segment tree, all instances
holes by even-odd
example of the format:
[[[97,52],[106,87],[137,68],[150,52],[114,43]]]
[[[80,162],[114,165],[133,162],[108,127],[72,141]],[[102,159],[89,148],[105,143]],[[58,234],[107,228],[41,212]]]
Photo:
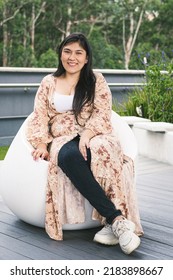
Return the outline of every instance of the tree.
[[[132,55],[132,58],[130,63],[131,67],[139,69],[144,68],[142,61],[144,57],[148,57],[147,58],[148,65],[154,64],[158,64],[162,63],[162,65],[173,58],[172,38],[173,34],[173,9],[172,11],[173,4],[173,0],[163,1],[158,0],[153,3],[155,4],[150,5],[145,17],[148,17],[148,20],[144,20],[144,21],[141,27],[139,35],[136,41],[136,46]]]
[[[14,3],[13,1],[1,0],[0,5],[0,7],[2,11],[2,17],[0,23],[0,28],[2,28],[3,38],[3,55],[2,62],[3,66],[7,66],[8,60],[8,56],[7,51],[9,42],[8,29],[8,22],[13,20],[19,12],[21,8],[21,7],[26,3],[22,1],[18,1],[18,4]]]
[[[111,0],[107,1],[103,0],[88,0],[84,1],[80,0],[20,0],[16,1],[10,0],[0,0],[0,63],[4,66],[16,66],[33,67],[48,63],[47,58],[54,60],[54,56],[61,40],[71,32],[82,32],[88,37],[93,49],[95,68],[139,68],[144,66],[140,63],[145,53],[157,56],[157,51],[164,51],[169,59],[173,53],[172,49],[173,21],[173,0]]]
[[[124,59],[125,69],[128,69],[132,52],[142,23],[143,17],[147,7],[149,0],[142,0],[138,1],[134,0],[124,0],[119,2],[120,8],[121,6],[122,18],[122,36],[124,55]]]
[[[31,43],[32,57],[34,60],[35,56],[35,32],[36,24],[41,14],[45,12],[46,1],[38,0],[34,2],[32,1],[31,15],[30,28]]]

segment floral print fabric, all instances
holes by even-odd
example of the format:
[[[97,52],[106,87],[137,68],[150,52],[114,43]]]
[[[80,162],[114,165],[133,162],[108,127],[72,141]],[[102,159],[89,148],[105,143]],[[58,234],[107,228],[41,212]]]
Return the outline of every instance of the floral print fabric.
[[[81,223],[85,221],[85,213],[84,198],[73,185],[69,179],[57,165],[58,152],[63,145],[78,135],[80,135],[84,129],[91,129],[95,135],[90,142],[90,146],[92,158],[91,163],[91,169],[94,176],[106,193],[116,206],[117,209],[120,209],[125,216],[136,224],[136,234],[141,235],[143,231],[141,227],[134,182],[134,169],[132,159],[124,155],[116,135],[112,133],[111,117],[112,101],[111,93],[102,73],[95,73],[96,77],[96,86],[94,106],[92,114],[90,106],[85,105],[80,115],[79,120],[80,126],[76,121],[73,112],[58,113],[54,107],[53,96],[55,89],[56,78],[51,75],[47,75],[42,81],[35,97],[34,111],[29,118],[26,133],[28,141],[35,147],[40,143],[47,143],[50,154],[47,183],[46,198],[45,228],[49,236],[56,240],[63,240],[62,224],[66,224]],[[94,208],[92,216],[93,219],[98,219],[104,224],[104,220]]]

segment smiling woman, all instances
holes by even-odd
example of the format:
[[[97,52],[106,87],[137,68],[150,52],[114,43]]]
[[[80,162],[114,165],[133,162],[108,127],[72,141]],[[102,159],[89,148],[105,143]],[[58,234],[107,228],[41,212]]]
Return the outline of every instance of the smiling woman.
[[[105,79],[101,73],[95,73],[92,69],[92,52],[86,37],[80,33],[74,33],[65,38],[58,48],[59,63],[57,71],[43,78],[35,98],[34,110],[27,124],[26,131],[27,139],[33,147],[32,155],[34,160],[44,159],[49,161],[46,195],[46,211],[45,228],[50,237],[57,240],[63,239],[62,229],[64,224],[75,224],[85,222],[84,197],[94,208],[92,215],[93,220],[98,220],[103,224],[108,224],[94,236],[94,241],[109,245],[119,244],[124,253],[129,254],[139,246],[140,240],[138,236],[143,233],[140,223],[138,209],[135,205],[133,160],[124,154],[117,133],[113,133],[113,128],[111,120],[112,106],[112,95]]]
[[[61,62],[63,66],[66,71],[62,76],[57,77],[56,86],[57,91],[62,92],[62,94],[67,95],[74,95],[75,89],[76,86],[79,79],[80,72],[81,70],[87,62],[87,56],[86,51],[82,48],[78,42],[74,42],[76,43],[70,43],[66,48],[66,46],[62,48],[61,58]]]

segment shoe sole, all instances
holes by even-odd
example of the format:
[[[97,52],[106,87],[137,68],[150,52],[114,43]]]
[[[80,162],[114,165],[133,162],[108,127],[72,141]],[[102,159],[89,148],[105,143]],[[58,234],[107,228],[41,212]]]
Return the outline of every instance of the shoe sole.
[[[100,243],[106,245],[113,246],[111,245],[116,245],[120,242],[116,239],[117,240],[113,240],[110,242],[102,237],[100,239],[100,237],[96,235],[93,240],[95,242]]]
[[[124,247],[120,245],[121,248],[124,253],[128,255],[132,253],[133,251],[139,247],[140,243],[140,238],[136,235],[134,235],[132,239],[129,243],[128,245],[124,246]]]

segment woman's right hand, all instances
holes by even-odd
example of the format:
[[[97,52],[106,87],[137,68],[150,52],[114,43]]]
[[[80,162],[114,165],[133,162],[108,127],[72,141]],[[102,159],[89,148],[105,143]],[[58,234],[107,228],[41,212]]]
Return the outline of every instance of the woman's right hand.
[[[47,152],[47,148],[46,144],[41,143],[41,144],[38,145],[37,148],[32,151],[32,155],[34,160],[38,160],[40,158],[45,160],[49,160],[50,158],[48,150]]]

